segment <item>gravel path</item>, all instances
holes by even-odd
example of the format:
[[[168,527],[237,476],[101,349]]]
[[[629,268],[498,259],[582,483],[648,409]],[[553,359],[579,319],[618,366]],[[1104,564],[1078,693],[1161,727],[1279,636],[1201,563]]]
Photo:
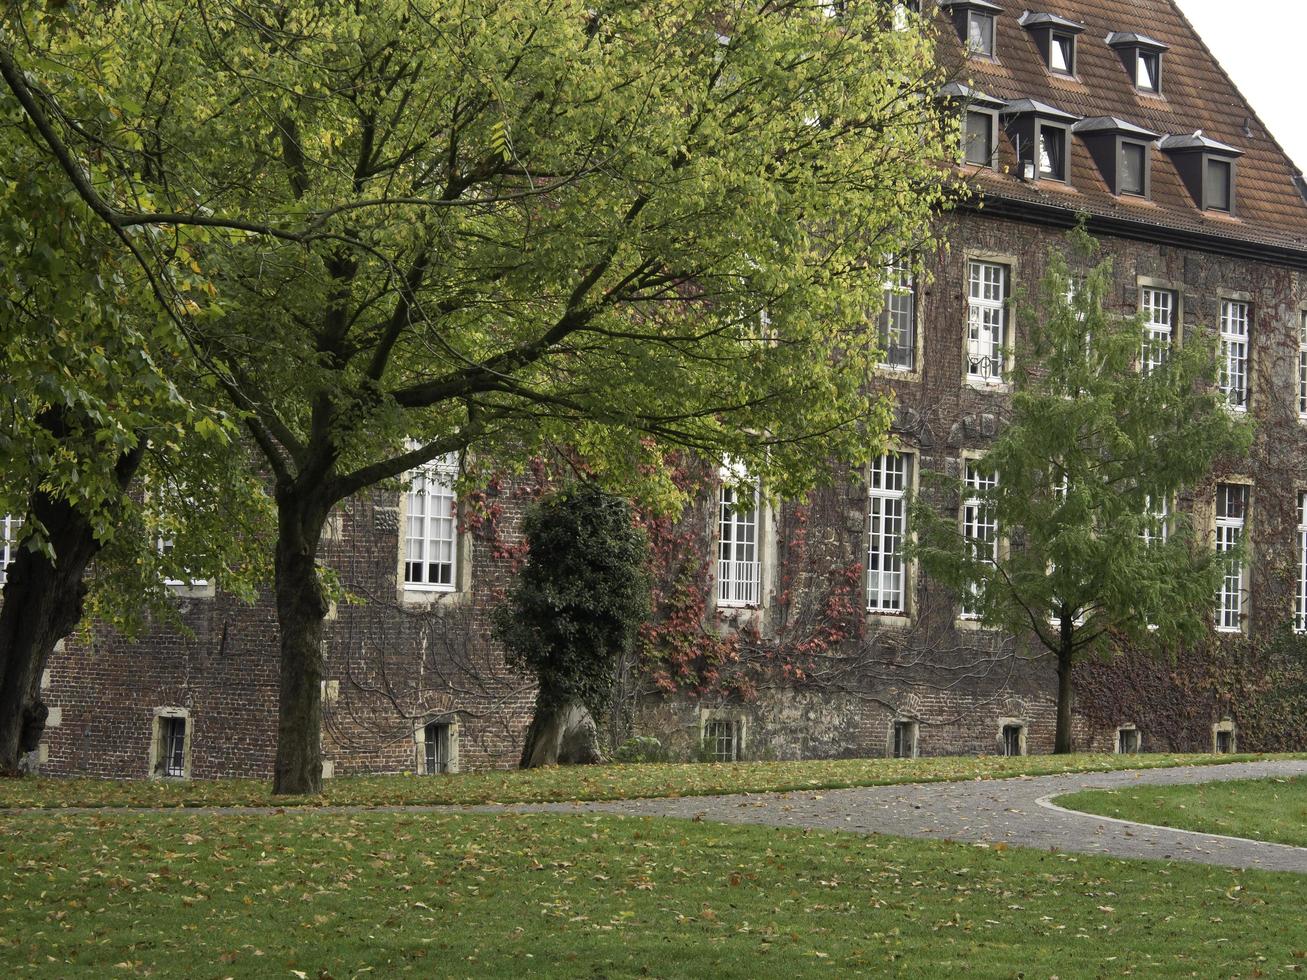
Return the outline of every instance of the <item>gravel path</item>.
[[[696,797],[520,807],[510,809],[552,812],[603,812],[779,826],[815,828],[1028,847],[1122,857],[1179,860],[1239,868],[1307,872],[1307,849],[1139,824],[1065,810],[1049,802],[1049,798],[1081,790],[1307,775],[1307,761],[1269,761],[1223,765],[1047,776],[740,796]]]

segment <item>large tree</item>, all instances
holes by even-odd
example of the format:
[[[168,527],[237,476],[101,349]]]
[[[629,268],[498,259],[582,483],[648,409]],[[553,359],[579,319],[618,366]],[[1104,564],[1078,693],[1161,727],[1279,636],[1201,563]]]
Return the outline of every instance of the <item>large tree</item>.
[[[649,545],[644,531],[637,526],[633,510],[623,498],[604,492],[593,480],[582,480],[534,507],[523,525],[530,553],[507,600],[495,610],[495,631],[508,653],[509,662],[534,675],[538,682],[534,716],[527,732],[520,767],[600,761],[596,721],[611,704],[618,658],[632,649],[638,630],[650,613]]]
[[[1055,660],[1058,682],[1055,752],[1072,751],[1073,666],[1084,656],[1109,654],[1121,642],[1163,650],[1166,644],[1194,640],[1209,629],[1214,594],[1223,567],[1203,534],[1195,533],[1191,514],[1176,507],[1181,493],[1203,483],[1220,457],[1248,449],[1251,427],[1235,418],[1217,388],[1211,338],[1196,330],[1186,333],[1183,345],[1153,349],[1138,315],[1124,315],[1109,307],[1112,281],[1111,260],[1102,260],[1081,275],[1096,249],[1093,240],[1078,232],[1069,238],[1078,271],[1072,272],[1061,249],[1050,253],[1047,275],[1018,317],[1023,329],[1016,351],[1010,412],[989,451],[956,478],[934,477],[955,493],[961,510],[943,513],[921,498],[911,507],[910,524],[918,542],[912,550],[926,574],[958,591],[967,612],[988,627],[1031,639]]]
[[[736,457],[778,491],[798,492],[823,477],[832,456],[858,462],[879,449],[889,418],[887,401],[868,390],[885,256],[922,242],[943,199],[957,128],[935,98],[940,82],[923,22],[894,31],[886,4],[847,3],[838,17],[811,0],[733,4],[511,0],[386,0],[360,5],[149,0],[83,11],[87,44],[47,57],[43,15],[30,14],[0,41],[0,73],[76,194],[114,229],[130,236],[164,271],[194,261],[218,286],[218,296],[177,295],[162,275],[159,294],[241,412],[273,483],[279,524],[274,568],[282,660],[275,791],[319,791],[323,619],[329,606],[317,565],[320,535],[331,510],[356,492],[442,454],[474,449],[466,462],[513,466],[549,444],[568,444],[609,482],[658,473],[666,446]],[[63,91],[90,78],[103,94],[102,112],[71,112]]]
[[[47,711],[40,698],[40,677],[52,650],[90,611],[128,630],[142,626],[144,612],[169,613],[163,582],[190,574],[212,580],[247,553],[251,537],[240,528],[259,517],[258,493],[239,448],[240,429],[219,406],[221,398],[161,309],[152,302],[142,268],[126,245],[69,190],[66,176],[30,138],[30,119],[9,99],[0,114],[0,366],[0,531],[8,540],[6,567],[0,569],[0,773],[13,774],[41,737]],[[222,575],[228,589],[249,584]],[[161,551],[157,542],[165,535],[173,545]],[[93,561],[101,574],[87,579]]]

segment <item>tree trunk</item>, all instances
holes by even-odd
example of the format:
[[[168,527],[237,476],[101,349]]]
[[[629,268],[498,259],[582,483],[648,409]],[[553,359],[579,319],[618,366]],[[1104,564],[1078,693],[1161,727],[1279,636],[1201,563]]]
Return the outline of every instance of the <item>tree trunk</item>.
[[[1073,662],[1073,634],[1074,624],[1071,620],[1071,610],[1063,608],[1057,670],[1058,678],[1057,715],[1054,754],[1068,754],[1072,752]]]
[[[65,501],[39,491],[31,497],[30,513],[45,527],[53,556],[19,547],[8,570],[0,611],[0,775],[18,775],[23,755],[37,748],[43,733],[48,710],[40,698],[40,679],[56,644],[71,633],[81,619],[86,591],[84,573],[101,547],[88,517]],[[115,467],[115,481],[124,494],[141,464],[143,447],[121,456]],[[54,417],[49,424],[63,426],[62,418]]]
[[[524,769],[550,765],[594,764],[602,761],[602,754],[599,747],[597,727],[590,712],[579,700],[562,699],[542,691],[538,694],[533,719],[528,729],[519,768]]]
[[[316,795],[322,790],[322,752],[321,747],[324,620],[329,607],[316,566],[317,547],[329,507],[320,500],[278,487],[277,495],[279,527],[275,561],[275,587],[280,637],[280,684],[278,730],[273,794]]]

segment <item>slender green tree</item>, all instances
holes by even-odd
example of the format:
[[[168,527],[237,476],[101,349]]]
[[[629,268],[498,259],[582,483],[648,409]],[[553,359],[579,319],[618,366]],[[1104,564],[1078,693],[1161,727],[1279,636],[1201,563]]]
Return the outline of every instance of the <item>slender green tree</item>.
[[[551,443],[572,446],[609,485],[651,480],[672,501],[661,459],[670,446],[737,458],[779,492],[799,492],[826,476],[831,456],[855,462],[878,450],[889,422],[889,404],[866,385],[877,355],[873,312],[881,302],[884,257],[926,241],[944,199],[957,125],[935,97],[941,81],[924,21],[895,31],[884,3],[848,3],[839,18],[810,0],[732,4],[569,0],[379,0],[362,5],[148,0],[80,9],[82,43],[50,47],[49,13],[25,12],[0,41],[0,75],[73,193],[155,263],[157,293],[240,413],[273,484],[278,523],[274,557],[281,666],[276,792],[319,791],[323,620],[329,606],[317,559],[328,514],[353,494],[442,454],[472,449],[464,465],[516,466]],[[216,296],[179,292],[173,272],[194,262],[217,287]],[[90,86],[99,102],[65,96]]]
[[[944,513],[919,498],[909,510],[916,543],[912,550],[927,575],[956,590],[966,614],[1015,636],[1032,638],[1055,662],[1058,679],[1056,753],[1071,752],[1074,663],[1089,655],[1109,655],[1116,642],[1162,645],[1194,640],[1207,630],[1222,564],[1176,502],[1180,493],[1205,481],[1219,457],[1248,449],[1252,429],[1229,412],[1217,388],[1213,346],[1200,330],[1187,333],[1182,346],[1151,349],[1139,316],[1125,316],[1107,307],[1112,281],[1111,260],[1101,260],[1082,276],[1071,273],[1064,251],[1054,250],[1034,301],[1022,303],[1010,412],[987,454],[957,478],[932,477],[952,490],[961,510]],[[1078,265],[1091,263],[1097,244],[1081,231],[1069,239]]]
[[[629,652],[651,609],[648,542],[625,499],[608,493],[591,479],[576,483],[533,508],[523,525],[530,552],[509,597],[495,610],[495,634],[505,645],[510,663],[534,675],[539,682],[535,710],[521,757],[522,769],[558,763],[594,762],[600,759],[595,718],[602,717],[610,704],[618,656]]]

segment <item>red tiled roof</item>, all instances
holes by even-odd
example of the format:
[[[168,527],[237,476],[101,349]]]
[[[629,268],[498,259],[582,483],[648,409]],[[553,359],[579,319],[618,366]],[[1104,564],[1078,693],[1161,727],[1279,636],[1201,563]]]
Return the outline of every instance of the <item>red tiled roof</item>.
[[[1025,182],[1016,178],[1016,158],[1011,139],[1000,138],[999,172],[967,167],[985,197],[1057,208],[1120,221],[1140,222],[1177,231],[1307,252],[1307,203],[1293,180],[1298,170],[1268,131],[1172,0],[1001,0],[1005,12],[996,15],[996,59],[964,58],[962,44],[947,12],[937,14],[946,63],[958,66],[957,78],[984,93],[1008,101],[1034,99],[1082,117],[1114,116],[1163,135],[1191,134],[1200,129],[1204,135],[1244,151],[1237,165],[1235,215],[1201,211],[1180,178],[1172,157],[1152,146],[1151,200],[1113,196],[1081,138],[1072,137],[1070,186],[1049,181]],[[1017,23],[1026,10],[1055,14],[1086,26],[1077,40],[1075,79],[1052,74],[1046,67],[1032,34]],[[1111,32],[1138,33],[1165,43],[1161,96],[1137,92],[1118,53],[1105,43]]]

